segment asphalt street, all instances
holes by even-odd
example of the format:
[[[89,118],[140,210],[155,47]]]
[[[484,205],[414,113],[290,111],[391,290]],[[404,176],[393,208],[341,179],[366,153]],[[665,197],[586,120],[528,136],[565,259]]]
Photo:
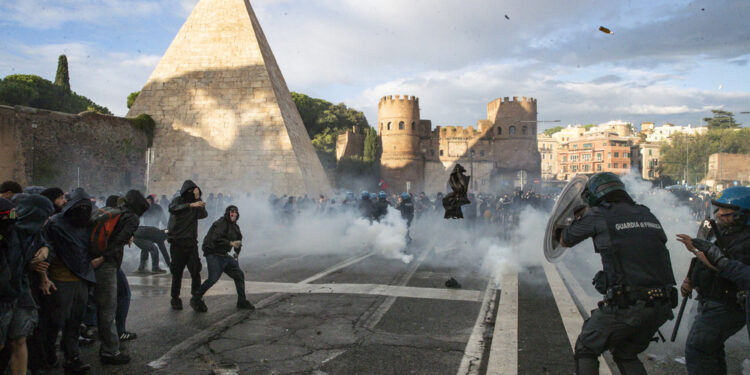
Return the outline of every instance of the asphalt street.
[[[127,328],[138,334],[139,338],[123,345],[134,361],[126,366],[102,366],[97,359],[98,343],[83,348],[83,359],[94,366],[90,374],[486,374],[504,373],[527,374],[573,374],[572,346],[588,309],[594,308],[595,300],[589,284],[593,271],[580,266],[581,260],[572,254],[561,265],[529,266],[504,275],[491,275],[481,272],[481,258],[471,267],[450,267],[450,258],[442,254],[438,263],[432,250],[415,243],[409,250],[415,257],[409,264],[364,251],[358,254],[277,256],[271,254],[242,256],[241,265],[246,274],[248,296],[259,308],[253,312],[237,311],[234,283],[224,275],[205,298],[210,312],[203,314],[193,312],[188,305],[189,290],[183,289],[184,311],[172,311],[169,304],[169,275],[129,275],[133,296]],[[651,374],[685,374],[684,367],[680,362],[682,343],[653,343],[642,357]],[[744,329],[728,345],[730,373],[738,373],[748,347]],[[606,355],[602,365],[602,374],[618,372]],[[453,277],[461,283],[461,289],[447,289],[444,282]],[[58,368],[52,374],[63,374]]]

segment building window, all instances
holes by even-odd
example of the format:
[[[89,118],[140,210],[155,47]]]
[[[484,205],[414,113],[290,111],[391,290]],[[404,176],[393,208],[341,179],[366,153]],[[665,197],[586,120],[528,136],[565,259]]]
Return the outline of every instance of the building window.
[[[630,154],[628,153],[623,153],[623,157],[625,158],[629,158],[630,156]]]
[[[610,152],[608,152],[608,159],[611,159],[612,153]]]
[[[571,168],[571,172],[577,172],[578,168],[577,165],[572,165]]]
[[[652,151],[650,148],[648,151],[648,155],[651,156],[652,156]]]
[[[617,169],[618,167],[618,163],[614,163],[614,168]]]
[[[589,172],[590,168],[591,167],[587,164],[583,165],[583,171],[585,172]]]
[[[435,150],[430,150],[430,155],[433,156],[435,155]]]
[[[388,122],[387,125],[387,130],[391,130],[391,122]]]
[[[583,145],[584,150],[586,148],[592,148],[592,144],[590,143],[586,143],[584,144]]]
[[[621,166],[625,169],[629,168],[628,167],[628,164],[627,163],[623,163],[623,166]]]
[[[514,135],[516,133],[516,129],[515,126],[510,126],[509,129],[509,133],[510,135]]]
[[[502,129],[499,125],[497,128],[497,135],[502,135]]]
[[[563,158],[563,162],[567,162],[567,155],[564,155]]]
[[[523,126],[522,129],[522,135],[526,135],[527,133],[527,126]]]
[[[602,166],[601,164],[597,164],[597,171],[601,171],[602,170]]]
[[[582,156],[582,160],[585,161],[590,161],[591,159],[591,154],[583,154]]]
[[[404,128],[404,122],[402,121],[400,122],[399,123],[399,130],[403,130]]]
[[[611,168],[611,163],[608,163],[608,167],[606,168]]]
[[[601,153],[597,153],[596,156],[596,160],[601,161],[602,159],[602,155]]]
[[[412,122],[411,125],[411,130],[415,130],[415,122]]]
[[[577,149],[579,147],[577,146],[579,145],[575,144],[573,145],[573,149]]]
[[[578,155],[571,155],[570,159],[572,163],[573,162],[578,161]]]
[[[567,172],[567,166],[563,166],[562,170],[563,168],[563,172]]]
[[[444,154],[443,150],[440,150],[439,153],[440,156],[443,156]]]
[[[615,158],[619,158],[619,152],[615,152],[614,155]]]
[[[606,147],[607,146],[607,142],[604,142],[603,145],[604,146]]]
[[[480,150],[480,157],[484,157],[485,155],[485,150]]]

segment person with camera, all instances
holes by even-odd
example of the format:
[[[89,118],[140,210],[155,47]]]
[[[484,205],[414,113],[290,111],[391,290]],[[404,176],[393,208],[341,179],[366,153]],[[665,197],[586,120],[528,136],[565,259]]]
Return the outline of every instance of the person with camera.
[[[603,271],[598,272],[594,280],[597,291],[604,295],[604,299],[585,322],[575,346],[576,373],[580,375],[599,374],[598,356],[609,349],[622,375],[647,374],[637,355],[647,348],[660,326],[673,317],[672,310],[677,304],[677,292],[668,250],[665,246],[667,239],[659,221],[646,206],[636,204],[625,190],[625,186],[617,176],[608,172],[601,172],[590,177],[581,195],[589,209],[576,209],[575,220],[561,232],[560,246],[571,247],[591,236],[596,252],[602,256]]]
[[[190,305],[197,312],[207,312],[207,307],[201,298],[218,280],[224,272],[234,280],[237,292],[237,308],[253,310],[256,308],[246,298],[245,292],[244,275],[239,266],[238,258],[242,245],[242,235],[237,222],[239,218],[238,207],[231,205],[226,208],[224,215],[213,223],[203,241],[202,249],[206,258],[208,270],[208,277],[200,287],[191,300]],[[233,247],[235,253],[233,257],[228,254]]]

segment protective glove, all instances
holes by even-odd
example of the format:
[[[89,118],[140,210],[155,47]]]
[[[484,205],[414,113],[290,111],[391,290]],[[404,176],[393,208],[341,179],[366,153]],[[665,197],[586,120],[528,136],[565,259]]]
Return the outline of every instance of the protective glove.
[[[725,267],[728,262],[728,259],[721,251],[716,245],[708,241],[702,239],[692,238],[693,244],[696,249],[704,253],[709,262],[719,269]]]

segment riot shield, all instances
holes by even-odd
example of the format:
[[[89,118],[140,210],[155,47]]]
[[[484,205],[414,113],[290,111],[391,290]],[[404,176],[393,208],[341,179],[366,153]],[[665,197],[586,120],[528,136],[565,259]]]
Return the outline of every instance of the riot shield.
[[[586,204],[581,197],[581,195],[588,181],[588,176],[582,175],[577,175],[572,178],[559,195],[547,224],[544,239],[544,252],[546,259],[550,262],[556,262],[566,250],[559,245],[559,236],[562,230],[571,224],[574,216],[574,209],[578,207]]]

